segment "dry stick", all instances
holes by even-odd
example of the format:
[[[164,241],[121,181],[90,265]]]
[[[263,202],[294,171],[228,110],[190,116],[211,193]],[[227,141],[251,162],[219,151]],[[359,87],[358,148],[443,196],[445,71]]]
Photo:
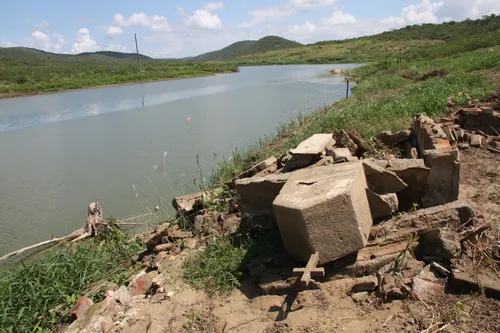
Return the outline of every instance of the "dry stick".
[[[65,237],[55,238],[38,243],[12,252],[0,257],[0,261],[6,260],[7,259],[13,256],[18,255],[26,251],[40,247],[49,244],[56,242],[59,242],[64,240],[68,237],[66,235]]]

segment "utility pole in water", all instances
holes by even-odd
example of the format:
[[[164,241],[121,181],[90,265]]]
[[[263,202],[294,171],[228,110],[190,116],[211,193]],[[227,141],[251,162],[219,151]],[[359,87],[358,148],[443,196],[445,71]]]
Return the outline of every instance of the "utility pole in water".
[[[137,40],[136,33],[134,33],[135,42],[136,46],[137,59],[139,72],[140,74],[140,78],[142,82],[142,72],[140,64],[140,60],[138,46]]]

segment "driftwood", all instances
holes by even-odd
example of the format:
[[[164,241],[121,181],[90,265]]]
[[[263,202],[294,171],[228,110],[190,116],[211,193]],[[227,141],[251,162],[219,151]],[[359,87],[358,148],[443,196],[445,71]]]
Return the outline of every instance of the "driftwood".
[[[14,256],[33,249],[46,245],[59,242],[66,241],[70,241],[75,242],[91,236],[96,236],[101,233],[104,228],[109,229],[111,228],[104,220],[102,213],[102,208],[98,202],[92,202],[88,207],[88,215],[86,221],[86,226],[77,230],[70,234],[66,236],[58,238],[53,238],[12,252],[0,257],[0,262]]]

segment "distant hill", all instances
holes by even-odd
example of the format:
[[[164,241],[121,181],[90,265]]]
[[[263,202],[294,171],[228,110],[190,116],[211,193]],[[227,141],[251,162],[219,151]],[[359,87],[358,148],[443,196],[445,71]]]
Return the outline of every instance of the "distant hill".
[[[267,36],[256,41],[250,40],[242,41],[234,43],[220,50],[206,53],[193,57],[187,59],[191,61],[203,61],[226,60],[241,56],[260,53],[268,51],[293,48],[302,46],[302,44],[276,36]]]
[[[81,53],[76,55],[58,54],[27,47],[11,47],[9,48],[0,48],[0,58],[22,59],[25,61],[37,62],[38,61],[50,59],[55,60],[82,58],[89,58],[93,60],[101,60],[105,57],[115,59],[136,60],[136,53],[126,53],[111,51],[102,51]],[[150,57],[140,54],[140,60],[153,60]]]
[[[75,56],[82,56],[99,55],[120,59],[136,59],[137,56],[136,53],[126,53],[111,51],[99,51],[95,52],[87,52],[78,54]],[[140,54],[139,53],[140,60],[150,60],[153,58]]]

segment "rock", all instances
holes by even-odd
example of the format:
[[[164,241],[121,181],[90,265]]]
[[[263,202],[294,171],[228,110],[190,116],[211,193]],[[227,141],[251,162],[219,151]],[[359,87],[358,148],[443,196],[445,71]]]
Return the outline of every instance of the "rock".
[[[409,296],[409,291],[407,285],[409,283],[408,279],[403,279],[399,277],[391,275],[377,275],[379,281],[378,286],[377,295],[391,299],[405,299]]]
[[[349,131],[347,133],[353,142],[358,146],[358,150],[355,156],[359,156],[368,151],[369,151],[370,148],[362,138],[356,131]]]
[[[458,200],[460,177],[460,166],[459,151],[456,149],[444,152],[428,151],[427,150],[424,156],[425,165],[431,169],[426,184],[426,191],[422,201],[424,207],[429,207],[436,206],[451,202]]]
[[[466,150],[470,148],[469,144],[467,143],[462,143],[464,142],[460,143],[456,146],[461,150]]]
[[[374,276],[367,276],[362,278],[356,279],[355,285],[351,288],[351,292],[353,293],[368,292],[374,291],[377,287],[378,283],[377,278]]]
[[[418,151],[416,147],[413,147],[410,141],[405,141],[403,144],[403,149],[404,155],[406,159],[418,159]]]
[[[500,142],[498,141],[496,141],[492,140],[488,142],[488,146],[500,149]]]
[[[366,194],[366,181],[361,162],[349,162],[317,168],[299,170],[293,173],[275,200],[273,206],[285,249],[290,256],[298,261],[307,262],[311,254],[319,252],[320,262],[325,263],[362,249],[366,244],[372,223],[372,219]]]
[[[394,159],[389,162],[380,160],[376,162],[387,170],[395,173],[407,186],[404,190],[398,192],[397,195],[399,202],[399,210],[408,211],[414,208],[414,203],[421,207],[426,188],[426,182],[430,172],[430,168],[426,167],[423,159]]]
[[[119,303],[123,305],[126,305],[132,301],[131,296],[127,288],[128,287],[126,287],[122,285],[119,289],[112,294],[111,295],[112,299],[113,298]]]
[[[457,137],[458,141],[463,141],[465,136],[465,131],[463,129],[459,129],[455,132],[457,133]]]
[[[354,156],[358,156],[358,151],[359,147],[357,145],[351,138],[344,130],[340,130],[333,133],[333,137],[336,142],[337,147],[346,148],[348,148],[352,155]]]
[[[452,290],[458,293],[471,293],[484,292],[485,296],[500,300],[500,280],[495,272],[489,271],[478,272],[475,275],[468,272],[460,272],[454,270],[450,278],[450,286]]]
[[[335,163],[353,161],[357,161],[358,159],[357,158],[353,156],[348,148],[339,148],[335,147],[330,150],[327,150],[327,155],[333,157]]]
[[[382,217],[391,216],[395,212],[397,212],[398,208],[398,199],[396,194],[392,193],[383,195],[379,195],[375,193],[369,189],[366,189],[369,204],[372,218],[378,218]]]
[[[402,143],[408,140],[409,140],[411,134],[411,130],[404,130],[394,134],[390,131],[386,131],[381,133],[376,137],[385,145],[391,147]]]
[[[197,243],[198,242],[197,239],[193,238],[187,238],[183,240],[183,247],[189,249],[196,249]]]
[[[146,294],[151,288],[152,286],[152,279],[149,275],[144,272],[142,272],[133,278],[128,287],[128,290],[131,296],[142,295]]]
[[[159,253],[160,253],[172,248],[173,246],[173,244],[171,243],[168,243],[164,244],[160,244],[154,247],[154,252]]]
[[[483,138],[482,136],[477,134],[472,134],[470,138],[470,144],[472,147],[476,147],[480,148],[482,146],[482,142]]]
[[[165,276],[162,274],[158,274],[157,276],[152,279],[153,286],[157,288],[163,287],[163,285],[165,282]]]
[[[439,294],[444,293],[444,284],[436,282],[431,282],[423,279],[419,277],[416,277],[412,279],[411,287],[413,292],[419,296],[420,298],[425,300],[431,296]]]
[[[198,210],[202,208],[203,204],[203,192],[194,193],[174,198],[172,204],[179,214],[186,215],[191,214]]]
[[[333,69],[329,72],[332,74],[339,75],[344,73],[344,70],[336,68]]]
[[[357,303],[360,303],[368,299],[370,294],[367,292],[358,292],[360,293],[355,293],[351,295],[352,300]]]
[[[500,260],[500,244],[498,243],[493,245],[492,244],[491,254],[494,259],[499,260]]]
[[[82,317],[93,304],[94,304],[92,300],[84,296],[79,298],[79,299],[70,311],[69,316],[75,320]]]
[[[99,317],[98,322],[98,327],[100,328],[100,332],[109,332],[113,329],[114,325],[114,320],[113,322],[112,318],[107,316],[108,317]]]
[[[236,180],[251,177],[264,170],[270,167],[278,162],[277,158],[273,156],[270,157],[266,159],[267,160],[262,161],[241,173],[232,179],[231,183],[234,183]]]
[[[290,175],[288,172],[283,174],[274,174],[263,177],[255,177],[237,180],[235,184],[236,190],[240,198],[240,202],[242,218],[241,224],[242,228],[250,229],[259,226],[265,229],[271,229],[275,227],[273,208],[273,202],[287,181]]]
[[[177,231],[170,232],[168,235],[168,237],[174,240],[178,239],[191,238],[193,237],[193,233],[191,231],[187,231],[175,230]]]
[[[436,282],[440,281],[441,276],[439,274],[433,267],[432,265],[426,265],[421,271],[418,275],[419,278],[426,281],[432,282]]]
[[[458,256],[461,250],[461,244],[457,238],[457,234],[448,228],[437,229],[423,230],[419,232],[419,246],[417,250],[418,256],[429,261],[435,260],[436,261],[448,261]]]
[[[498,132],[500,132],[500,113],[489,107],[484,107],[482,108],[464,108],[459,111],[459,116],[455,122],[461,127],[468,130],[475,131],[481,131],[489,135],[498,135]]]
[[[448,277],[451,273],[450,271],[438,263],[436,262],[432,262],[431,265],[434,269],[436,271],[443,276]]]
[[[169,272],[175,268],[176,266],[176,260],[164,259],[157,263],[158,271],[161,274],[165,274]]]
[[[402,181],[396,174],[378,165],[374,159],[366,159],[363,161],[363,165],[366,176],[367,185],[369,189],[378,194],[383,194],[400,192],[406,188],[407,184]]]
[[[167,257],[167,253],[165,251],[161,251],[157,253],[157,254],[153,259],[150,264],[150,265],[153,269],[157,267],[157,263]]]
[[[317,162],[321,159],[324,154],[327,147],[332,147],[335,143],[334,139],[333,139],[331,134],[315,134],[302,142],[295,148],[289,151],[291,158],[286,164],[285,169],[287,170],[291,170],[308,166]]]

